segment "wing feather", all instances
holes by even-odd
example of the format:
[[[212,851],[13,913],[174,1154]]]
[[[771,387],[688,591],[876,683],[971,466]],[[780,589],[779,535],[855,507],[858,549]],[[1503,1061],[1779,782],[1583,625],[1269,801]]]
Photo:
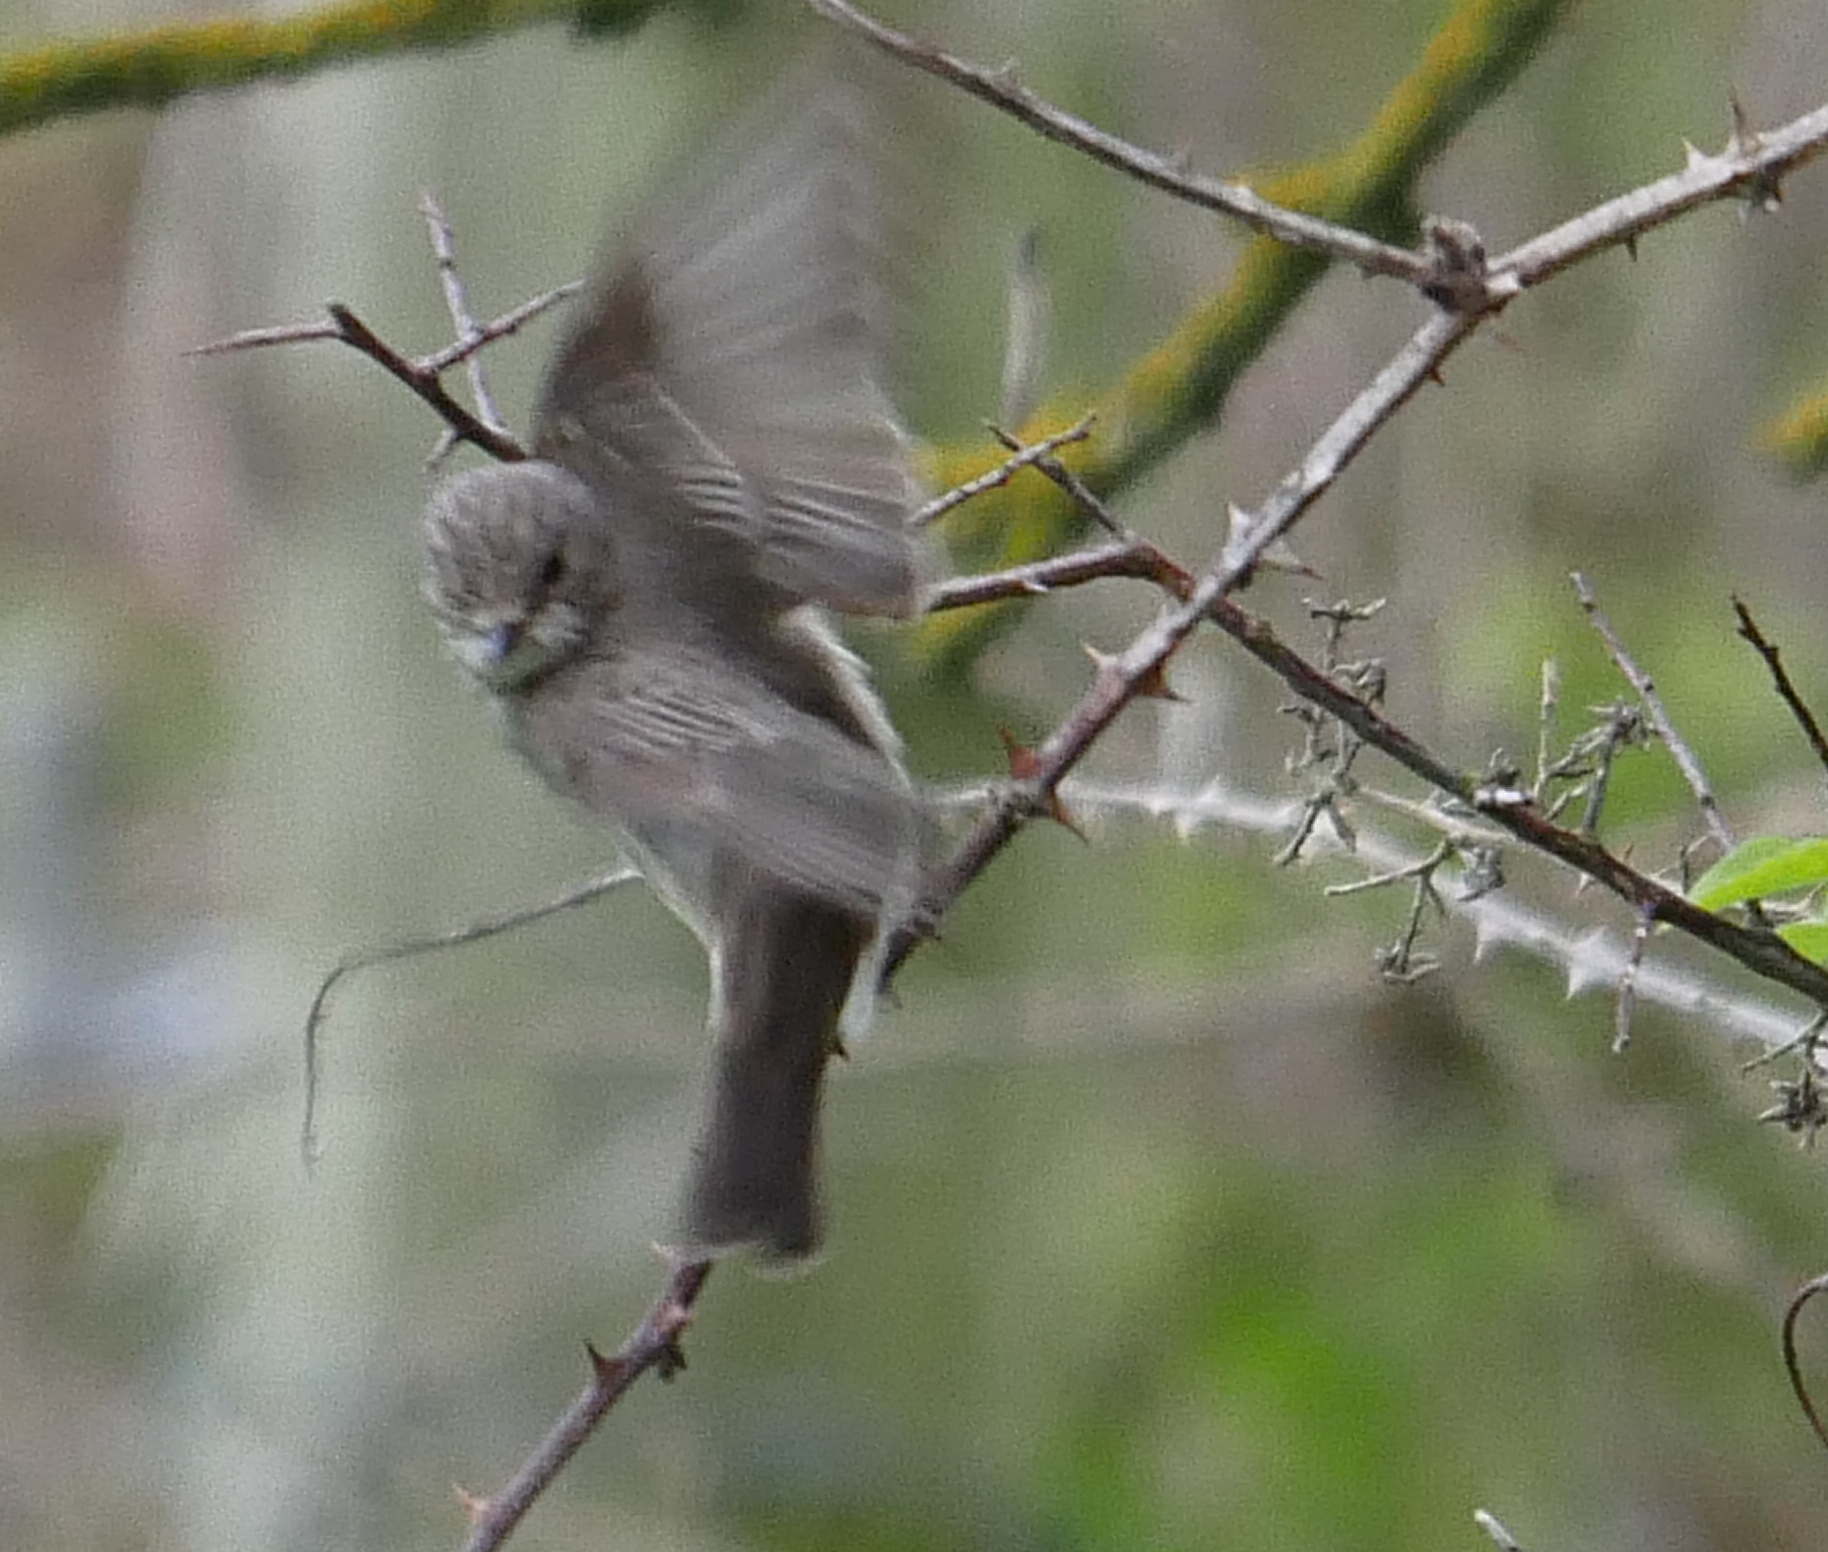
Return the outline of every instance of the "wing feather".
[[[913,609],[918,583],[915,551],[903,525],[917,498],[902,436],[881,383],[883,306],[873,275],[875,216],[856,96],[828,85],[806,106],[806,81],[792,78],[770,111],[788,122],[741,136],[742,157],[725,157],[709,178],[681,183],[640,222],[624,257],[593,290],[550,370],[536,416],[536,448],[589,480],[613,481],[618,471],[645,470],[679,499],[612,504],[618,524],[705,522],[732,542],[735,561],[785,607],[811,601],[854,612],[901,615]]]

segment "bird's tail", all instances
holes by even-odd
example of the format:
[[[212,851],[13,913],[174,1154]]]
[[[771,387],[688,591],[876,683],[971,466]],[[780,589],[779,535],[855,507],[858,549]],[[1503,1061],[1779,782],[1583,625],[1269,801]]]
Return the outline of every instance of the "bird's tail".
[[[685,1227],[690,1251],[705,1254],[749,1246],[782,1263],[815,1253],[822,1235],[817,1184],[819,1103],[826,1064],[839,1048],[838,1027],[855,972],[874,935],[874,924],[821,900],[777,889],[748,891],[741,907],[725,918],[715,963],[714,1062],[709,1106],[688,1192]]]

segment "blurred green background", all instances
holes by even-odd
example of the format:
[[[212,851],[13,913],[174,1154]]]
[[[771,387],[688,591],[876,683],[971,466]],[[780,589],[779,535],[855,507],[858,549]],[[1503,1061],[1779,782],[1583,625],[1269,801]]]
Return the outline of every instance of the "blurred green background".
[[[792,6],[756,3],[719,24],[669,12],[630,39],[585,46],[558,30],[0,140],[0,1548],[271,1552],[453,1547],[463,1530],[448,1484],[494,1487],[582,1381],[582,1341],[614,1345],[647,1305],[698,1098],[704,966],[689,935],[642,894],[352,983],[329,1025],[321,1165],[298,1163],[301,1018],[318,976],[344,951],[539,899],[607,864],[610,848],[503,752],[417,606],[414,544],[431,417],[365,361],[329,345],[199,362],[185,348],[343,300],[408,349],[432,349],[448,326],[415,204],[435,188],[455,222],[474,306],[485,316],[577,273],[655,175],[825,30]],[[1777,1367],[1775,1325],[1789,1288],[1828,1264],[1821,1165],[1751,1119],[1769,1095],[1718,1031],[1646,1010],[1628,1055],[1612,1056],[1609,997],[1564,998],[1565,972],[1437,928],[1442,975],[1405,990],[1374,975],[1405,900],[1322,901],[1349,862],[1276,871],[1274,836],[1131,822],[1028,834],[968,896],[830,1091],[831,1256],[797,1282],[722,1271],[708,1288],[680,1381],[638,1389],[521,1532],[526,1548],[1109,1548],[1428,1552],[1485,1545],[1470,1512],[1491,1508],[1531,1549],[1763,1550],[1828,1546],[1828,1476]],[[1809,171],[1771,221],[1711,209],[1517,303],[1355,467],[1298,534],[1324,584],[1265,580],[1250,597],[1300,638],[1303,593],[1392,599],[1352,645],[1390,661],[1392,714],[1465,766],[1533,746],[1540,660],[1563,662],[1570,712],[1618,693],[1565,581],[1583,567],[1708,763],[1742,832],[1823,829],[1821,779],[1733,632],[1726,590],[1745,594],[1805,685],[1826,685],[1824,501],[1747,450],[1755,426],[1828,368],[1828,174]],[[1050,391],[1095,393],[1228,273],[1239,234],[1037,139],[937,82],[892,89],[904,404],[923,437],[964,438],[996,410],[1004,263],[1021,231],[1040,225],[1055,297]],[[1430,3],[900,0],[892,14],[1103,123],[1212,171],[1284,168],[1353,136],[1445,14]],[[1584,0],[1515,88],[1428,175],[1425,206],[1475,222],[1496,250],[1722,140],[1732,90],[1761,124],[1817,106],[1828,74],[1828,14],[1817,0]],[[1400,289],[1333,274],[1246,379],[1225,420],[1123,501],[1126,519],[1198,564],[1424,314]],[[1154,604],[1134,583],[1051,599],[986,657],[970,690],[924,685],[887,635],[870,643],[924,775],[953,780],[998,768],[997,728],[1039,735]],[[1089,767],[1101,779],[1286,794],[1296,730],[1264,675],[1216,640],[1196,643],[1175,675],[1187,703],[1136,707]],[[1648,755],[1624,772],[1608,834],[1659,867],[1696,826],[1678,780]],[[154,8],[0,1],[0,40],[147,22]],[[503,406],[523,425],[549,326],[490,357]],[[1576,925],[1622,914],[1515,856],[1517,884]]]

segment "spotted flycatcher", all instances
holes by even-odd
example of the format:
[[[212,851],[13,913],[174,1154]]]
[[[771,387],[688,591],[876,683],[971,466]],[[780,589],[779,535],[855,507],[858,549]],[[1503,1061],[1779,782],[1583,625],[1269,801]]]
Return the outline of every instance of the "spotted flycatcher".
[[[458,660],[491,695],[512,740],[553,786],[609,822],[659,894],[698,933],[710,956],[715,1073],[684,1212],[685,1249],[697,1254],[750,1245],[779,1260],[810,1255],[821,1236],[815,1179],[819,1090],[843,1024],[867,1009],[884,936],[912,900],[919,816],[894,733],[859,661],[837,641],[826,611],[905,617],[915,607],[917,565],[904,523],[915,498],[901,438],[877,374],[884,329],[870,265],[874,228],[855,99],[823,88],[782,127],[751,138],[738,159],[668,192],[594,286],[551,366],[538,403],[532,459],[459,473],[434,490],[425,521],[426,595]]]

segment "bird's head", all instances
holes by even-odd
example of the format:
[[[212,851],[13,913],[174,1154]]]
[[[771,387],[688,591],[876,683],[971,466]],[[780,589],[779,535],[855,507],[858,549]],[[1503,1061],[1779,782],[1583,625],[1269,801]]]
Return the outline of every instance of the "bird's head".
[[[596,497],[584,481],[552,462],[532,460],[465,471],[442,482],[430,497],[423,528],[426,558],[423,591],[444,631],[449,648],[467,670],[491,690],[504,693],[524,688],[582,652],[594,629],[615,605],[607,528]]]

